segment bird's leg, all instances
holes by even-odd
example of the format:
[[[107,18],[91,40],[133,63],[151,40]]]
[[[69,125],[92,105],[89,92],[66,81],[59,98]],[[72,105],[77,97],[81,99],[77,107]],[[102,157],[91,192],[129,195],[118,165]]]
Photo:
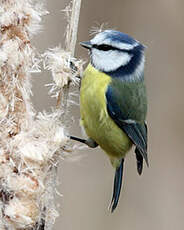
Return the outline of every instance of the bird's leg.
[[[98,145],[92,138],[84,139],[79,138],[74,136],[69,136],[70,139],[73,140],[83,143],[87,145],[92,148],[96,148]]]

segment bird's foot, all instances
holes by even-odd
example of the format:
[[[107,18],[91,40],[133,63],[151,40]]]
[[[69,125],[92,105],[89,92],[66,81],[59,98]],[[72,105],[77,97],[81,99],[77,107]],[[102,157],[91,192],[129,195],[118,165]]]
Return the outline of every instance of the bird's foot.
[[[74,136],[69,136],[70,139],[73,140],[86,144],[88,147],[92,148],[96,148],[98,145],[94,140],[90,138],[86,139],[82,139]]]

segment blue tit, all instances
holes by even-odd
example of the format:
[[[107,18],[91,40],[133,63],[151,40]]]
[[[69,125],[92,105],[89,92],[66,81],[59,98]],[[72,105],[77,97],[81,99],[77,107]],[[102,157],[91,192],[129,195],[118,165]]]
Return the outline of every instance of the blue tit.
[[[89,50],[90,58],[90,62],[84,72],[81,83],[80,96],[80,105],[81,123],[89,138],[86,140],[74,137],[70,138],[76,140],[83,142],[91,147],[100,146],[108,156],[112,165],[115,169],[114,185],[111,206],[112,213],[117,206],[119,199],[121,189],[124,163],[125,156],[134,145],[138,172],[141,175],[143,167],[143,158],[148,166],[147,147],[147,127],[145,122],[147,111],[147,101],[146,90],[144,80],[144,64],[145,60],[144,51],[145,47],[139,42],[128,35],[118,31],[112,30],[106,30],[97,34],[94,38],[87,42],[81,42],[81,45]]]

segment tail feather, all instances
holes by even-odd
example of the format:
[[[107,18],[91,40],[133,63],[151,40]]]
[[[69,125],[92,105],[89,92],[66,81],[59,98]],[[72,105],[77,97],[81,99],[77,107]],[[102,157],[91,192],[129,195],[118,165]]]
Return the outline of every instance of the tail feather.
[[[142,174],[143,166],[143,157],[140,152],[138,148],[135,149],[137,164],[137,171],[140,176]]]
[[[119,200],[121,189],[122,184],[123,170],[124,160],[123,158],[120,165],[116,170],[114,180],[113,194],[111,203],[110,208],[111,208],[111,212],[113,212],[117,206]]]

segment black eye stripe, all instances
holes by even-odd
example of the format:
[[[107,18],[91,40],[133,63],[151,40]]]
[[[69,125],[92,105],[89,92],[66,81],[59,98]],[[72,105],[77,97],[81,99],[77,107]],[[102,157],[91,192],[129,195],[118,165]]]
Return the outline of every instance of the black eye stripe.
[[[119,50],[119,49],[109,45],[103,44],[101,45],[93,45],[93,48],[95,48],[99,50],[105,51],[112,50]]]
[[[108,45],[104,44],[98,45],[94,44],[92,47],[97,49],[100,50],[104,51],[115,50],[122,51],[128,53],[132,53],[132,50],[129,50],[121,49]]]

